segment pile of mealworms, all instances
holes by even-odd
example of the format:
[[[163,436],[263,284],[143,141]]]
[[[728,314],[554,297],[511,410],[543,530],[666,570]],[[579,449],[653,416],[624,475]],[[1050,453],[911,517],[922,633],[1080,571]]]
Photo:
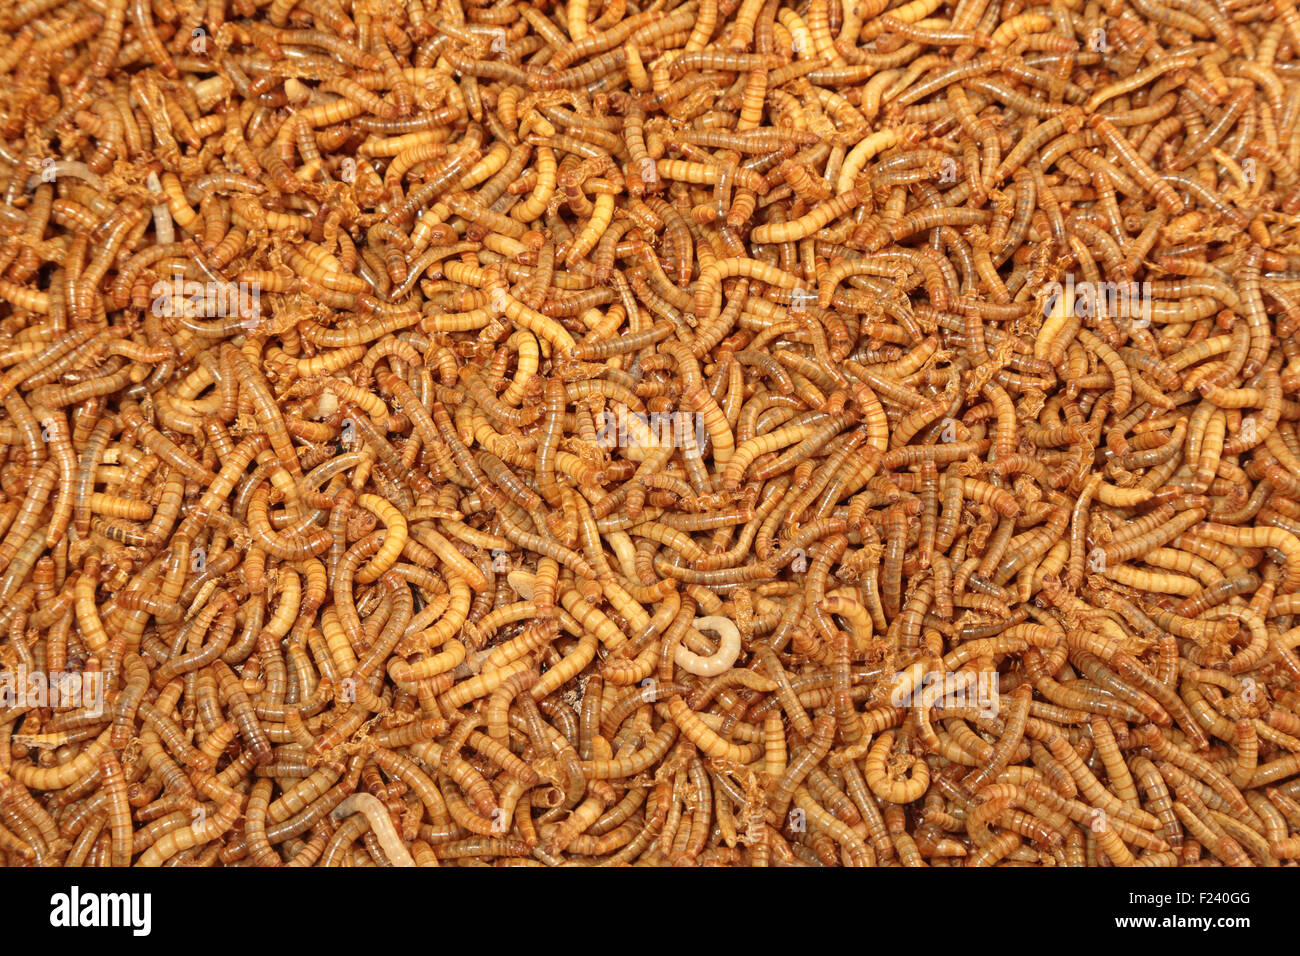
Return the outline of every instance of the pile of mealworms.
[[[856,865],[1283,865],[1300,851],[1300,16],[1294,0],[575,0],[20,0],[0,9],[0,856],[6,866]]]

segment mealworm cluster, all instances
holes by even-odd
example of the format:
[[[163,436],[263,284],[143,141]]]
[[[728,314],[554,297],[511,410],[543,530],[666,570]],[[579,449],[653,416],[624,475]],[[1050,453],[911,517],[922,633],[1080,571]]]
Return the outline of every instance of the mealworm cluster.
[[[874,865],[1278,865],[1300,858],[1300,687],[1300,14],[1290,0],[707,0],[20,0],[0,12],[0,863],[11,866]]]

